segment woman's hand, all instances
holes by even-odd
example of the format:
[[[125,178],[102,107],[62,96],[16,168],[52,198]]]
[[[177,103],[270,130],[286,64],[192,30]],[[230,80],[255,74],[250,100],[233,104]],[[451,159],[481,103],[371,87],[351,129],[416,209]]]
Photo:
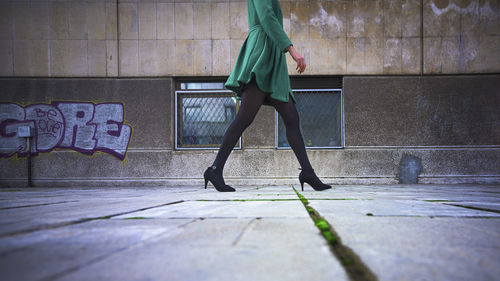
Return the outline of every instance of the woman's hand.
[[[297,70],[299,74],[303,73],[306,67],[306,63],[304,58],[297,52],[293,46],[289,46],[287,49],[287,50],[290,54],[297,64],[296,70]]]

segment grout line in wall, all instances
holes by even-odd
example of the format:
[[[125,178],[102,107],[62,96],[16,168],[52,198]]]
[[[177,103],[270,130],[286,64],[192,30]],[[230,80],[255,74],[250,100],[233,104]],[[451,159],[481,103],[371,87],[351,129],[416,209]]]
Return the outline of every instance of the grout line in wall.
[[[15,28],[14,11],[14,6],[12,1],[11,4],[11,8],[10,6],[11,12],[11,19],[12,23],[11,32],[11,43],[12,61],[12,75],[15,76],[15,63],[14,65],[15,57],[15,50],[14,46],[15,38],[15,31],[14,33]]]
[[[157,19],[158,21],[157,15],[158,7],[157,2],[154,3],[155,17],[154,21],[155,25],[155,40],[156,40],[160,39],[158,37],[158,24]],[[159,41],[156,41],[156,48],[158,47],[158,43],[157,42]]]
[[[85,39],[86,43],[86,59],[87,65],[86,74],[87,78],[92,73],[91,68],[91,59],[89,59],[89,42],[91,39],[89,35],[88,22],[89,13],[88,12],[88,3],[85,3],[84,7],[85,17],[85,24],[84,22],[85,28],[85,33],[83,39]]]
[[[385,19],[385,4],[384,0],[382,0],[382,42],[383,42],[382,49],[383,47],[382,54],[382,74],[385,74],[385,53],[387,46],[386,34]],[[366,33],[366,29],[365,27],[365,31]],[[365,51],[366,53],[366,48]]]
[[[404,38],[403,34],[403,30],[404,30],[402,26],[400,26],[400,39],[399,37],[400,43],[400,70],[399,68],[400,73],[404,73],[404,68],[403,63],[404,65],[403,52],[403,38]],[[401,8],[400,6],[401,12],[403,9],[403,5],[401,2]]]
[[[195,26],[194,19],[194,9],[195,11],[194,3],[191,2],[192,19],[191,26],[192,28],[191,33],[191,37],[193,41],[196,39],[194,34],[195,30],[194,24]],[[194,73],[194,57],[193,60],[193,68],[192,73]],[[175,15],[175,12],[174,13]],[[175,26],[174,27],[175,29]]]
[[[68,2],[64,2],[64,11],[67,16],[66,23],[67,27],[66,27],[67,29],[65,38],[62,39],[72,39],[70,35],[70,23],[72,18],[70,12],[71,14],[71,6],[72,4]],[[69,4],[69,8],[68,6]]]
[[[120,65],[121,67],[120,60],[120,41],[119,22],[119,0],[116,0],[116,36],[117,52],[116,56],[117,66],[117,77],[120,78],[121,74],[121,70]]]
[[[424,21],[423,14],[423,0],[420,0],[420,29],[421,27],[420,34],[420,75],[424,75],[424,49],[423,51],[424,45],[424,41],[423,43],[424,37],[424,28],[423,19]]]

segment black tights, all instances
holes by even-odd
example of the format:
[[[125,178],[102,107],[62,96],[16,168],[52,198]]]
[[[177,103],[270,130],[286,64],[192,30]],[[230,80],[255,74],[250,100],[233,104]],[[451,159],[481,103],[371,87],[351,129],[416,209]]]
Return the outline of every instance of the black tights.
[[[221,145],[213,165],[217,166],[217,170],[222,171],[227,159],[239,138],[243,132],[253,121],[261,106],[265,100],[267,94],[261,91],[255,83],[251,83],[242,93],[241,105],[234,119],[226,131]],[[285,124],[287,139],[298,160],[300,165],[303,170],[312,168],[306,153],[304,142],[300,131],[299,122],[299,116],[291,96],[288,102],[283,102],[269,98],[269,99],[282,118]]]

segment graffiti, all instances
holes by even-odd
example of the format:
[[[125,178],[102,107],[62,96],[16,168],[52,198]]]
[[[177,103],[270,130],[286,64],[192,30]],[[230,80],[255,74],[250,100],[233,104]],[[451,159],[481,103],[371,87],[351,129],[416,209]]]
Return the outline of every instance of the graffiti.
[[[31,151],[32,154],[47,153],[55,149],[70,149],[88,155],[92,155],[98,151],[110,154],[121,160],[125,159],[132,132],[132,127],[124,123],[124,107],[122,103],[102,103],[96,104],[89,102],[53,102],[49,104],[34,104],[23,107],[14,103],[0,103],[0,158],[10,157],[16,154],[20,157],[28,156],[26,140],[17,136],[19,126],[30,126],[34,132]]]

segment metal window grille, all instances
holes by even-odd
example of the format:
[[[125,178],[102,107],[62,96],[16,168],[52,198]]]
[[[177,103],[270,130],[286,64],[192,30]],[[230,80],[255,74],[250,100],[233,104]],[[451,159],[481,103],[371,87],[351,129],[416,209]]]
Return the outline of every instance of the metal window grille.
[[[342,89],[303,89],[299,90],[292,90],[297,101],[296,107],[299,113],[300,126],[306,148],[343,148],[343,113],[342,115],[343,106]],[[286,127],[281,117],[276,111],[276,147],[279,149],[285,149],[290,148],[286,135]]]
[[[218,149],[222,141],[225,132],[234,118],[239,107],[239,103],[236,99],[231,91],[225,90],[203,90],[199,91],[187,90],[175,91],[175,149]],[[241,137],[240,139],[234,149],[241,149]]]

